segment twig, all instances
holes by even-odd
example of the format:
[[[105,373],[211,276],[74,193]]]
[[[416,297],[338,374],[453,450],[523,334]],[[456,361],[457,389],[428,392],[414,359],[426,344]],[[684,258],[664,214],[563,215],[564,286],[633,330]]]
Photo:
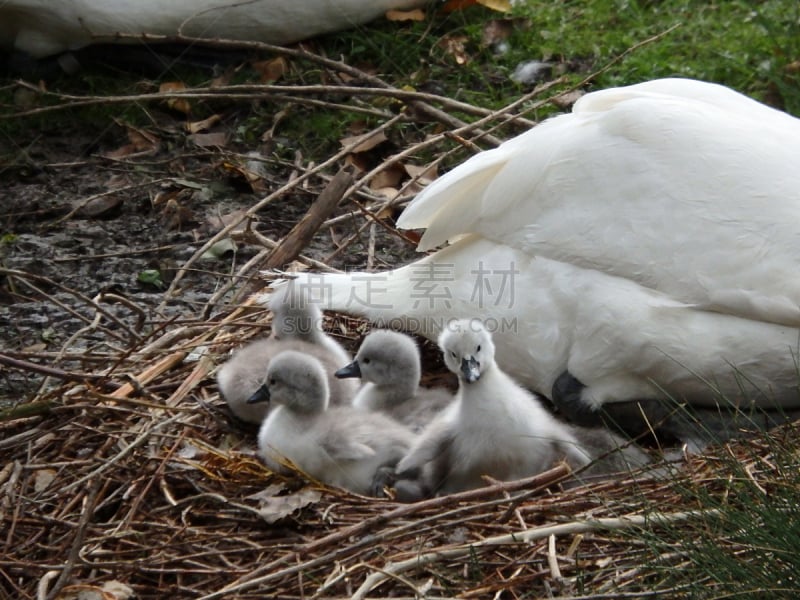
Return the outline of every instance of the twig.
[[[517,544],[547,537],[551,535],[562,535],[595,531],[625,529],[644,526],[649,523],[661,525],[683,521],[702,516],[711,516],[719,513],[717,509],[691,511],[672,513],[659,513],[617,518],[605,518],[575,521],[570,523],[533,528],[528,530],[486,538],[480,541],[451,548],[424,553],[407,560],[387,565],[384,569],[385,573],[397,574],[441,560],[466,556],[476,548],[498,545]],[[352,600],[361,600],[373,589],[388,578],[387,574],[380,572],[369,576],[352,597]]]
[[[342,168],[331,180],[307,212],[265,260],[264,269],[280,268],[292,261],[308,243],[322,224],[339,204],[345,191],[353,182],[352,171],[348,168]]]

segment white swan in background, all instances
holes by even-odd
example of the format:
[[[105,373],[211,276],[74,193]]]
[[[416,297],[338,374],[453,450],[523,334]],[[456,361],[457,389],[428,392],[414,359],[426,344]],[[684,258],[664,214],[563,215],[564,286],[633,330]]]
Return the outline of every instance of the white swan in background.
[[[800,191],[800,121],[718,85],[689,80],[667,79],[586,94],[569,114],[556,117],[492,150],[477,155],[428,186],[405,210],[397,224],[405,228],[427,228],[419,247],[426,250],[449,240],[450,245],[410,265],[384,273],[300,274],[296,282],[329,309],[349,312],[435,338],[448,318],[482,317],[493,331],[499,365],[516,379],[544,396],[567,395],[568,405],[591,412],[611,403],[671,397],[708,407],[724,400],[742,406],[800,408],[797,362],[800,345]]]
[[[420,388],[421,367],[419,350],[413,338],[400,332],[387,330],[373,330],[363,340],[353,362],[335,372],[337,378],[358,377],[363,383],[352,403],[355,408],[368,411],[382,411],[416,432],[421,431],[436,415],[453,401],[453,395],[445,389]]]
[[[328,409],[328,390],[326,374],[318,360],[298,352],[286,351],[271,361],[266,378],[267,399],[276,405],[263,422],[258,435],[259,455],[270,468],[278,472],[286,472],[285,463],[287,459],[305,473],[324,483],[365,495],[375,494],[374,481],[379,470],[393,467],[409,449],[415,436],[406,428],[381,413],[364,412],[349,406]]]
[[[260,41],[278,45],[293,43],[325,33],[351,28],[379,17],[391,9],[401,9],[424,5],[424,0],[168,0],[6,0],[0,3],[0,47],[18,50],[37,58],[77,49],[98,42],[122,42],[113,38],[116,33],[175,36],[181,29],[183,34],[192,37]]]

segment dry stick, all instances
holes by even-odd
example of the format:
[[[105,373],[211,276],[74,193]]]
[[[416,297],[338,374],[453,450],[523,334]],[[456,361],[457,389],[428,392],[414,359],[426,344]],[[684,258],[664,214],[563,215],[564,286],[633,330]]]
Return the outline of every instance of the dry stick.
[[[299,547],[298,552],[302,554],[312,553],[325,546],[333,544],[338,544],[349,538],[363,535],[367,531],[382,524],[396,520],[430,508],[436,508],[450,505],[457,502],[471,501],[476,499],[488,497],[507,491],[513,491],[530,488],[537,489],[550,485],[564,478],[571,472],[568,466],[561,464],[551,469],[531,477],[511,482],[502,482],[489,486],[427,500],[407,505],[402,505],[396,509],[364,520],[343,530],[338,531]]]
[[[51,600],[57,597],[62,588],[66,585],[77,562],[86,536],[88,526],[95,508],[97,498],[102,482],[101,478],[96,478],[91,483],[83,504],[83,509],[69,554],[61,574],[50,591],[47,595],[47,600]]]
[[[517,544],[547,537],[553,535],[561,535],[593,531],[626,529],[643,526],[651,523],[662,525],[683,521],[698,517],[712,516],[721,512],[716,509],[671,513],[658,513],[626,517],[590,519],[555,525],[532,528],[524,531],[490,537],[479,541],[442,550],[431,551],[397,563],[387,565],[383,570],[394,575],[438,561],[467,556],[477,548],[499,545]],[[364,598],[366,594],[389,578],[384,572],[378,572],[370,575],[353,595],[351,600],[359,600]]]
[[[182,415],[178,413],[170,417],[156,422],[149,428],[141,432],[133,442],[126,446],[112,458],[106,460],[101,466],[70,484],[57,490],[56,494],[65,494],[89,481],[100,478],[100,475],[111,468],[148,440],[150,436],[155,434],[162,429],[178,420]]]
[[[157,310],[162,312],[166,302],[174,293],[178,283],[191,266],[210,248],[216,243],[228,235],[246,219],[252,219],[259,210],[318,173],[341,160],[355,149],[360,142],[362,138],[345,147],[333,156],[315,167],[306,171],[295,179],[285,184],[259,201],[248,209],[241,217],[234,219],[226,226],[209,239],[200,249],[181,266],[164,295],[164,299]]]
[[[50,367],[11,357],[0,353],[0,363],[16,368],[20,370],[38,373],[51,377],[66,381],[76,381],[80,382],[87,381],[95,381],[107,379],[107,376],[87,373],[65,371],[54,367]]]
[[[341,557],[352,553],[363,547],[374,545],[382,536],[363,536],[363,533],[388,521],[392,521],[427,509],[448,506],[453,503],[473,500],[507,490],[514,490],[531,486],[544,487],[562,479],[570,472],[568,467],[562,464],[536,476],[513,482],[508,482],[403,506],[391,511],[366,519],[355,525],[299,547],[295,553],[288,554],[265,565],[261,565],[249,573],[246,579],[232,583],[217,591],[204,596],[198,600],[210,600],[223,597],[227,594],[270,582],[295,573],[300,569],[307,570],[320,565],[329,565]],[[327,545],[338,544],[352,537],[356,537],[358,541],[348,546],[340,547],[323,555],[281,570],[275,569],[291,561],[293,557],[311,553]],[[397,528],[391,533],[416,528],[420,522],[414,522]],[[425,520],[439,519],[442,515],[438,514]],[[506,502],[504,498],[489,503]],[[460,512],[463,508],[449,512]]]
[[[28,281],[29,279],[43,283],[57,288],[73,296],[91,306],[97,311],[126,332],[130,337],[134,339],[138,337],[123,321],[83,294],[47,277],[12,269],[8,269],[0,267],[0,275],[18,278],[26,285],[44,297],[49,297],[49,300],[70,313],[77,318],[87,323],[91,323],[90,319],[51,297],[42,290]],[[125,339],[114,331],[103,329],[104,332],[124,343]]]
[[[339,204],[345,191],[353,183],[354,177],[350,168],[346,167],[340,170],[330,181],[306,213],[265,260],[265,269],[270,269],[282,267],[296,258],[307,245],[322,224]]]

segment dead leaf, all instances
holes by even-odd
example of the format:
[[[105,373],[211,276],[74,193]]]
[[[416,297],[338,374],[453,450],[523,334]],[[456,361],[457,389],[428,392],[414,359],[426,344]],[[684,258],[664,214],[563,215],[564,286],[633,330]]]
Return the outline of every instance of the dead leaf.
[[[414,9],[406,11],[398,10],[390,10],[386,12],[385,16],[388,21],[423,21],[425,18],[425,12],[420,9]]]
[[[318,502],[321,498],[321,493],[316,490],[306,488],[295,493],[283,496],[269,496],[259,498],[260,503],[259,512],[260,516],[268,523],[274,523],[290,515],[296,511],[310,504]]]
[[[125,128],[129,143],[117,149],[104,154],[105,157],[118,160],[134,154],[152,154],[158,151],[160,144],[160,139],[155,135],[146,131],[115,119],[115,122],[121,127]]]
[[[52,469],[40,469],[36,471],[34,482],[34,491],[38,493],[43,491],[49,487],[56,477],[56,471]]]
[[[510,12],[511,8],[511,0],[448,0],[442,9],[442,11],[447,13],[465,10],[467,8],[474,5],[481,5],[492,10],[500,12]]]
[[[187,99],[177,97],[166,99],[166,104],[169,109],[188,115],[191,111],[191,105]],[[159,92],[164,93],[180,91],[183,91],[187,89],[184,83],[180,82],[162,82],[159,87]]]
[[[215,132],[213,133],[197,133],[189,136],[192,141],[199,147],[226,147],[228,140],[228,134],[225,132]]]
[[[411,178],[416,178],[419,183],[425,185],[429,184],[438,177],[438,169],[437,165],[422,166],[411,164],[404,164],[403,168]]]
[[[478,4],[498,12],[510,12],[512,8],[511,0],[476,0]]]
[[[250,64],[258,72],[261,83],[271,83],[280,79],[288,71],[288,63],[284,57],[280,57],[269,60],[261,61],[254,61]]]
[[[494,46],[507,40],[513,32],[515,28],[515,21],[511,19],[491,19],[484,27],[482,33],[482,38],[481,42],[484,47]]]
[[[123,203],[123,198],[116,195],[108,195],[94,198],[85,203],[78,201],[81,205],[76,212],[76,215],[83,218],[95,218],[110,217],[115,215],[115,209],[119,208]]]
[[[389,200],[396,198],[399,193],[398,189],[394,187],[390,187],[386,186],[388,187],[373,188],[372,191],[375,194]],[[377,215],[378,218],[384,218],[388,215],[384,212],[384,214]]]
[[[354,146],[349,151],[356,154],[369,151],[387,140],[386,136],[383,131],[379,131],[367,136],[360,135],[350,136],[340,139],[340,143],[343,148],[346,148],[352,145]]]
[[[241,165],[228,162],[224,162],[221,167],[236,178],[240,178],[244,179],[254,193],[260,193],[266,190],[266,185],[262,176],[262,172],[259,170],[254,171],[246,165]]]
[[[565,109],[573,105],[578,99],[584,95],[584,92],[580,90],[573,90],[551,98],[551,102],[560,108]]]
[[[376,190],[388,187],[397,187],[402,179],[406,176],[407,172],[400,164],[393,164],[377,173],[371,180],[369,184],[370,189]]]
[[[207,118],[202,120],[187,123],[185,127],[189,133],[198,133],[209,129],[221,120],[222,116],[218,114],[214,114]]]
[[[469,38],[464,35],[455,35],[453,36],[446,36],[439,41],[437,45],[444,50],[445,53],[452,56],[457,64],[464,65],[469,62],[469,57],[466,51],[465,44]]]

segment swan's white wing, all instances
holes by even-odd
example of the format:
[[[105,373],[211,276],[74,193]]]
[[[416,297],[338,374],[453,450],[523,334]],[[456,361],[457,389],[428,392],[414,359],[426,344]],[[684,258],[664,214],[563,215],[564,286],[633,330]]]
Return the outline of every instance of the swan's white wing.
[[[591,94],[582,99],[577,112],[552,119],[496,149],[477,155],[432,184],[410,205],[398,223],[405,228],[427,227],[419,248],[431,248],[464,233],[474,233],[524,251],[630,279],[682,301],[741,316],[794,325],[800,324],[800,171],[795,164],[800,153],[800,121],[717,86],[708,86],[708,94],[700,94],[707,84],[680,82],[672,96],[654,88],[669,88],[669,82],[650,82],[651,89],[624,88]]]

